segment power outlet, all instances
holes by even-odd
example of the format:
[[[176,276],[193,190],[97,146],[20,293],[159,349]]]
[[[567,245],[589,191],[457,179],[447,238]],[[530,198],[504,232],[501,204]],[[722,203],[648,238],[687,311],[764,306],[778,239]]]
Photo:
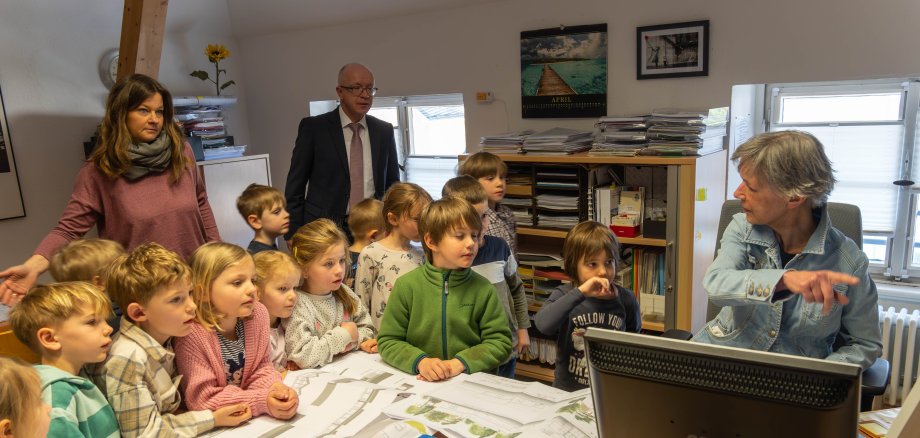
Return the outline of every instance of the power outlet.
[[[494,101],[494,94],[490,91],[476,91],[476,101],[479,103],[488,103]]]

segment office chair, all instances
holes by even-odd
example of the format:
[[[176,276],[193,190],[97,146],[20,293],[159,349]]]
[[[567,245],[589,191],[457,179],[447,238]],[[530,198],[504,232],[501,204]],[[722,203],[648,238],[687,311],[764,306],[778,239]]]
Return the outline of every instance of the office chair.
[[[829,202],[827,206],[828,215],[833,226],[855,242],[859,248],[863,248],[861,213],[858,206],[849,204]],[[890,363],[880,356],[871,366],[863,371],[862,376],[861,401],[861,411],[871,410],[872,401],[875,396],[879,396],[883,394],[889,382],[890,376]],[[742,212],[740,201],[736,200],[727,200],[722,206],[716,242],[715,254],[717,257],[721,242],[722,235],[735,214]],[[674,339],[689,340],[693,334],[683,330],[671,329],[665,332],[662,336]],[[722,308],[709,301],[707,310],[706,321],[712,321]],[[834,344],[834,350],[843,344],[843,340],[839,335]]]

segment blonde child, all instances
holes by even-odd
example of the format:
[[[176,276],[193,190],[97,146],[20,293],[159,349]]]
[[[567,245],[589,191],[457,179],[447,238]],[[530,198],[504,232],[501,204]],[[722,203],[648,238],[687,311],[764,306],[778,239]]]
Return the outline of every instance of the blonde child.
[[[469,269],[476,255],[482,223],[475,209],[463,199],[448,197],[431,203],[422,215],[419,227],[423,237],[427,261],[424,266],[398,278],[385,313],[378,340],[381,357],[387,363],[405,372],[418,375],[420,380],[433,381],[447,379],[464,372],[471,373],[492,370],[508,360],[511,350],[511,336],[508,324],[495,290],[488,280]]]
[[[373,198],[367,198],[352,207],[348,216],[347,225],[354,243],[349,247],[350,263],[345,282],[348,287],[354,289],[355,277],[359,255],[366,246],[381,239],[385,234],[386,225],[383,216],[383,202]]]
[[[473,271],[488,279],[495,288],[509,325],[512,337],[512,352],[507,361],[498,367],[497,374],[509,378],[514,378],[517,358],[518,354],[530,345],[528,329],[531,325],[527,301],[522,281],[517,271],[518,265],[510,249],[505,241],[498,237],[480,234],[479,249],[471,267]],[[487,196],[480,183],[469,175],[464,175],[447,180],[442,190],[442,196],[453,196],[465,200],[473,206],[482,221],[482,229],[487,229],[489,222]]]
[[[50,261],[49,270],[53,278],[58,282],[81,281],[90,282],[105,292],[105,283],[104,274],[107,267],[117,258],[125,253],[123,246],[112,240],[97,238],[85,238],[72,241],[54,253]],[[122,311],[118,304],[112,299],[113,316],[106,322],[113,328],[113,332],[117,334]]]
[[[85,238],[71,241],[52,255],[49,267],[50,274],[57,282],[80,281],[90,282],[100,288],[104,288],[104,281],[103,274],[106,268],[118,257],[126,253],[122,245],[112,240],[96,238]]]
[[[505,185],[507,174],[507,165],[497,156],[488,152],[479,152],[472,155],[460,164],[457,175],[469,175],[478,180],[488,196],[489,218],[489,226],[484,234],[500,237],[505,241],[516,254],[516,221],[512,210],[501,203],[505,194]]]
[[[298,400],[296,392],[281,382],[281,375],[270,363],[270,343],[268,313],[265,307],[256,300],[255,267],[251,255],[238,246],[220,242],[210,242],[196,249],[190,258],[192,276],[193,298],[198,308],[196,319],[188,335],[175,340],[176,361],[179,372],[183,377],[181,384],[188,408],[193,410],[216,409],[238,403],[248,403],[253,416],[267,414],[275,418],[288,419],[296,414]]]
[[[126,312],[114,339],[106,362],[92,368],[91,374],[94,381],[107,397],[116,414],[123,437],[148,436],[192,437],[209,431],[215,427],[238,425],[251,417],[249,406],[244,403],[224,407],[213,411],[207,410],[180,411],[179,375],[176,371],[172,346],[173,340],[189,334],[197,307],[191,298],[191,273],[189,267],[173,252],[153,242],[136,247],[130,254],[116,259],[106,272],[106,289],[110,295]]]
[[[0,356],[0,402],[0,437],[7,438],[42,438],[47,437],[51,420],[49,414],[50,406],[41,399],[41,380],[34,369],[17,359]]]
[[[263,251],[253,256],[255,265],[259,301],[266,307],[269,317],[271,353],[271,363],[280,372],[286,370],[288,362],[285,350],[284,329],[280,321],[290,317],[297,299],[297,291],[301,278],[301,272],[295,260],[288,254],[278,251]]]
[[[278,249],[276,242],[278,237],[282,236],[289,231],[290,215],[286,209],[286,201],[283,194],[279,190],[269,186],[254,183],[249,185],[237,199],[237,208],[242,217],[256,234],[247,249],[250,253],[255,254],[262,251]]]
[[[563,246],[564,271],[574,281],[556,288],[534,318],[536,326],[543,334],[557,337],[557,346],[554,387],[571,391],[588,387],[589,383],[583,336],[588,327],[598,327],[622,331],[639,332],[642,327],[638,304],[632,291],[614,283],[619,255],[619,244],[613,232],[605,225],[592,221],[586,221],[577,225],[567,233]]]
[[[108,298],[95,286],[87,282],[68,282],[36,286],[10,312],[10,320],[14,333],[19,340],[41,356],[41,365],[34,366],[41,379],[41,398],[52,407],[48,436],[120,437],[118,423],[111,407],[103,394],[82,372],[84,365],[105,360],[111,341],[112,328],[104,321],[111,315],[111,305]]]
[[[385,220],[387,236],[379,241],[372,243],[363,249],[359,257],[355,282],[355,291],[369,311],[375,327],[379,328],[381,319],[396,279],[424,263],[424,255],[423,250],[409,243],[419,241],[418,220],[422,210],[432,201],[430,195],[419,186],[411,183],[396,183],[388,189],[383,199],[382,215]]]
[[[366,352],[376,352],[375,330],[367,311],[356,295],[343,282],[345,268],[347,239],[343,232],[329,219],[318,219],[301,227],[292,237],[292,253],[301,269],[302,277],[304,281],[291,317],[284,321],[286,351],[289,359],[301,368],[313,368],[329,363],[335,355],[348,352],[359,347]]]

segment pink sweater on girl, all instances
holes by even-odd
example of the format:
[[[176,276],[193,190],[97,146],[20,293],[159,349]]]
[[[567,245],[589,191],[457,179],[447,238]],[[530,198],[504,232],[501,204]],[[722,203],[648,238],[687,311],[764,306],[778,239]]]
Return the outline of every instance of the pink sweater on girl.
[[[282,380],[280,374],[274,369],[270,361],[269,320],[267,309],[261,303],[255,302],[252,316],[243,322],[245,343],[245,363],[240,387],[227,384],[223,360],[216,332],[205,328],[197,323],[193,323],[190,334],[174,339],[175,359],[179,373],[183,376],[181,384],[188,410],[212,410],[238,403],[249,403],[254,417],[267,413],[266,402],[270,386]]]

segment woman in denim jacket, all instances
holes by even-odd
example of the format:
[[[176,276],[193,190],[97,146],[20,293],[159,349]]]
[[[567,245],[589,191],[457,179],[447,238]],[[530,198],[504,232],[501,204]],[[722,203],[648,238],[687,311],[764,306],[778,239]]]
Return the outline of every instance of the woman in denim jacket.
[[[867,273],[868,259],[855,243],[832,226],[826,211],[826,202],[835,182],[833,170],[820,142],[809,133],[785,131],[759,135],[742,144],[732,155],[743,181],[733,194],[740,200],[743,212],[736,214],[725,230],[718,255],[705,274],[704,285],[713,304],[723,307],[718,316],[703,327],[693,340],[700,342],[855,363],[867,369],[881,353],[876,286]],[[834,352],[833,345],[839,333],[844,344]]]

